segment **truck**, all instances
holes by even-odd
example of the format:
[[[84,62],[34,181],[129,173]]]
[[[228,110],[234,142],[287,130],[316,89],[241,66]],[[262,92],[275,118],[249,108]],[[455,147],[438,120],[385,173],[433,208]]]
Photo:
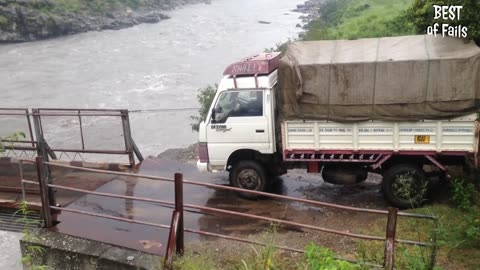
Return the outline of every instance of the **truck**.
[[[285,53],[261,53],[232,64],[225,69],[206,119],[199,125],[198,169],[202,171],[228,171],[230,184],[235,187],[258,191],[268,191],[276,177],[296,168],[306,169],[308,173],[319,173],[325,182],[342,185],[353,185],[365,181],[370,173],[382,174],[381,190],[388,203],[400,208],[416,207],[425,202],[433,178],[448,178],[448,168],[452,165],[464,165],[472,161],[476,167],[479,144],[478,99],[480,95],[480,47],[457,39],[426,36],[406,36],[374,39],[298,42],[290,43]],[[253,197],[246,193],[242,196]]]

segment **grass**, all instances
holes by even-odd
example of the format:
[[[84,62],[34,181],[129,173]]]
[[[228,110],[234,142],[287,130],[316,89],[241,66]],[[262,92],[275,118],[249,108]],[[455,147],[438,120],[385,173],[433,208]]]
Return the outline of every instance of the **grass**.
[[[215,269],[234,270],[280,270],[287,269],[310,270],[328,270],[332,269],[339,270],[363,270],[369,269],[358,265],[335,259],[335,253],[329,249],[316,245],[312,243],[305,247],[306,253],[303,257],[298,258],[287,252],[284,252],[269,244],[263,247],[255,246],[245,246],[245,248],[236,253],[223,249],[215,257],[213,251],[208,251],[200,253],[187,253],[182,257],[176,258],[174,265],[174,269],[191,270],[211,270]]]
[[[480,239],[468,235],[468,230],[478,230],[478,225],[472,226],[471,221],[472,218],[478,222],[480,210],[478,202],[472,207],[473,211],[469,212],[463,211],[453,205],[447,204],[434,204],[421,208],[409,210],[409,212],[433,215],[438,217],[438,225],[435,229],[431,221],[407,218],[400,218],[397,227],[397,238],[418,241],[430,242],[435,234],[437,241],[437,269],[457,269],[476,270],[480,264]],[[420,248],[404,245],[398,245],[395,256],[396,267],[400,269],[415,269],[419,270],[426,269],[430,260],[431,250],[428,248]],[[384,248],[383,243],[366,242],[361,242],[358,249],[360,254],[360,258],[378,263],[382,263]],[[381,235],[384,233],[385,223],[379,220],[369,231],[370,234]]]
[[[287,252],[277,248],[275,244],[282,246],[286,244],[277,235],[276,226],[274,224],[266,231],[248,237],[267,244],[264,246],[251,245],[222,240],[209,242],[210,241],[203,241],[192,244],[187,248],[188,253],[182,257],[175,258],[174,269],[188,269],[209,270],[213,269],[236,270],[276,270],[287,269],[310,270],[362,270],[371,269],[360,264],[354,264],[344,261],[336,259],[336,255],[334,251],[314,243],[311,243],[304,247],[305,254]]]
[[[404,18],[403,13],[411,4],[412,0],[336,0],[329,0],[324,3],[320,10],[321,18],[311,23],[304,39],[309,40],[340,39],[354,39],[372,37],[393,36],[402,35],[415,34],[415,27]]]
[[[446,186],[441,186],[444,199],[450,199],[446,202],[431,204],[421,208],[406,210],[409,212],[436,216],[439,221],[399,217],[397,225],[396,238],[399,239],[424,242],[437,245],[422,247],[403,244],[396,244],[394,260],[396,269],[429,270],[455,269],[462,270],[477,270],[480,262],[480,193],[472,187],[473,183],[465,177],[454,177],[448,191]],[[347,252],[353,256],[346,256],[357,260],[360,264],[353,264],[337,260],[333,251],[318,245],[319,243],[306,245],[304,256],[281,251],[273,245],[281,239],[274,228],[266,232],[258,234],[252,236],[255,240],[268,243],[265,247],[242,245],[227,245],[216,242],[209,243],[201,242],[198,254],[177,258],[177,269],[198,269],[202,270],[217,269],[248,270],[268,270],[283,269],[316,270],[332,269],[347,270],[360,270],[369,269],[366,263],[373,263],[381,266],[384,261],[385,243],[381,241],[357,241],[356,249],[350,247],[346,250],[336,250],[340,253]],[[386,218],[379,218],[372,221],[372,225],[358,232],[363,234],[380,236],[385,235]],[[432,269],[432,255],[435,249],[435,265]],[[279,245],[289,245],[287,240]]]
[[[185,255],[177,259],[174,264],[174,269],[191,270],[211,270],[216,269],[215,260],[212,254],[210,253],[195,254],[187,252]]]
[[[299,265],[297,258],[290,253],[283,252],[274,246],[277,234],[275,225],[271,225],[269,229],[256,235],[254,239],[258,241],[266,243],[266,246],[261,246],[244,244],[232,242],[224,242],[220,241],[210,242],[200,241],[197,247],[192,246],[186,249],[190,252],[182,257],[175,258],[174,269],[210,270],[214,269],[237,270],[264,270],[287,269],[296,269],[295,265]],[[192,254],[192,250],[198,250],[198,252]]]

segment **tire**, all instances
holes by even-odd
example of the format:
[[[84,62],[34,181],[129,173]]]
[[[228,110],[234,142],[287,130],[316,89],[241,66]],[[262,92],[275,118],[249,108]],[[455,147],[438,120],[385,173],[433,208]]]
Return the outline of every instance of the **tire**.
[[[239,188],[251,190],[264,192],[268,190],[269,184],[267,178],[267,174],[265,169],[262,165],[257,162],[253,161],[241,161],[234,165],[230,174],[230,182],[232,186]],[[239,195],[246,198],[253,199],[261,197],[262,196],[246,193],[239,193]]]
[[[414,208],[423,204],[426,200],[429,187],[429,182],[425,175],[424,171],[420,168],[412,164],[399,164],[388,169],[383,175],[382,188],[382,192],[386,200],[394,206],[402,209],[409,208]]]

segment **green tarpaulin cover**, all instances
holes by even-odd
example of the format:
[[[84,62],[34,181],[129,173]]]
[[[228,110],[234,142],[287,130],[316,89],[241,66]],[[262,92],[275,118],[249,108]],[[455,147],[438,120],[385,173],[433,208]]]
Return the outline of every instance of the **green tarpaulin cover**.
[[[459,116],[479,111],[480,107],[480,48],[472,42],[468,43],[461,39],[437,36],[418,35],[410,36],[349,40],[295,42],[290,44],[280,62],[278,100],[280,112],[283,120],[302,119],[344,121],[382,120],[409,121],[424,119],[439,119]]]

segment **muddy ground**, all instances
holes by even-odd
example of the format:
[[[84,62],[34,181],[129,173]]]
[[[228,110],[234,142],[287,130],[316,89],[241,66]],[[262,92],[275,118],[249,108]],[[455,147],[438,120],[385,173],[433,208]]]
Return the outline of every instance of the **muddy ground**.
[[[378,215],[344,211],[323,207],[314,207],[296,203],[284,202],[266,199],[254,201],[241,198],[228,192],[216,191],[206,202],[207,206],[238,211],[252,214],[265,216],[349,232],[384,237],[386,225],[386,217]],[[273,238],[276,245],[300,249],[311,243],[330,248],[336,252],[339,257],[350,259],[358,259],[362,251],[361,240],[336,235],[292,226],[282,226],[271,224],[267,222],[247,221],[241,218],[209,215],[205,215],[199,219],[200,229],[209,230],[232,236],[243,237],[257,241],[268,242]],[[387,209],[389,205],[384,199],[380,191],[381,175],[371,174],[365,182],[352,186],[342,186],[334,185],[324,182],[319,175],[309,174],[304,170],[292,170],[279,178],[273,189],[274,193],[343,205],[374,209]],[[261,251],[260,247],[232,241],[201,237],[190,239],[187,245],[189,252],[195,254],[209,254],[217,261],[217,265],[225,269],[230,269],[232,263],[236,264],[243,258],[254,255],[253,248]],[[433,227],[429,221],[413,221],[399,216],[398,231],[398,236],[407,240],[427,241],[427,237],[419,237],[422,230],[430,231]],[[189,168],[193,167],[196,160],[196,144],[184,149],[171,149],[158,155],[159,159],[173,159],[184,164]],[[432,186],[431,200],[436,203],[445,203],[448,199],[448,185],[438,182]],[[377,242],[363,242],[368,246],[367,259],[376,258],[377,263],[381,263],[383,255],[383,241]],[[437,265],[441,265],[445,269],[468,269],[449,259],[443,249],[437,257]],[[228,184],[226,172],[216,174],[209,174],[208,178],[214,177],[217,184]],[[290,257],[291,263],[300,262],[302,254],[294,254]],[[411,228],[418,227],[411,224],[418,224],[419,233],[412,232]],[[454,171],[460,168],[450,168]],[[413,239],[407,239],[413,235]],[[425,256],[429,256],[427,251]]]
[[[184,184],[184,198],[185,204],[216,208],[349,232],[383,237],[385,233],[386,217],[373,214],[368,214],[339,210],[265,198],[256,200],[244,199],[234,192],[221,189],[206,188],[198,185]],[[274,238],[273,244],[303,250],[307,244],[312,243],[330,248],[338,253],[341,257],[353,259],[359,248],[357,240],[310,229],[304,229],[291,225],[275,225],[267,221],[201,211],[190,206],[185,209],[185,228],[264,242],[268,238]],[[123,222],[62,211],[57,217],[59,222],[52,230],[67,234],[140,250],[160,255],[165,254],[166,241],[168,234],[168,230],[145,225]],[[317,174],[308,174],[302,170],[291,170],[288,174],[278,178],[271,192],[278,194],[350,206],[378,209],[386,209],[388,206],[379,192],[380,176],[371,174],[366,181],[354,186],[339,186],[326,183]],[[54,174],[54,184],[106,193],[155,199],[170,202],[174,202],[174,188],[171,182],[149,180],[138,176],[123,176],[71,170],[62,170]],[[108,198],[90,194],[72,194],[72,191],[56,190],[57,203],[70,209],[113,216],[158,224],[171,224],[172,206],[156,203],[137,201],[120,198]],[[174,173],[182,173],[185,180],[221,185],[228,185],[228,174],[224,172],[216,173],[199,173],[194,163],[196,159],[196,145],[183,149],[171,149],[155,157],[150,157],[137,166],[132,172],[138,174],[172,178]],[[252,246],[186,232],[187,251],[195,253],[211,252],[218,261],[240,260],[253,251]],[[383,252],[383,241],[379,241],[379,245],[380,256]],[[8,179],[18,179],[13,173]],[[293,258],[301,258],[300,254]]]
[[[344,205],[385,210],[388,206],[379,191],[380,187],[381,176],[371,174],[366,182],[353,186],[341,186],[325,183],[319,175],[308,174],[303,170],[292,170],[287,174],[280,177],[274,187],[274,193]],[[367,233],[385,217],[382,216],[344,211],[332,209],[307,206],[297,203],[272,202],[267,199],[255,201],[250,201],[242,199],[237,199],[239,204],[243,204],[243,212],[258,214],[306,224],[310,224],[327,228],[357,233]],[[277,245],[286,246],[302,249],[311,242],[331,248],[343,256],[353,260],[357,247],[357,241],[349,238],[290,226],[274,226],[276,231],[273,236]],[[223,227],[222,231],[234,236],[246,236],[253,239],[265,238],[265,232],[272,231],[272,225],[262,221],[259,226],[239,225],[237,218],[232,218],[229,226],[223,222],[219,222]],[[244,246],[235,242],[222,240],[211,242],[205,242],[203,238],[202,241],[191,242],[191,247],[196,253],[206,249],[214,254],[227,257],[238,253]],[[189,164],[196,162],[196,144],[187,148],[171,149],[158,155],[159,158],[174,159]],[[214,207],[225,208],[229,202],[218,198],[224,196],[216,194],[212,202],[206,203]],[[272,237],[271,233],[266,234]]]

